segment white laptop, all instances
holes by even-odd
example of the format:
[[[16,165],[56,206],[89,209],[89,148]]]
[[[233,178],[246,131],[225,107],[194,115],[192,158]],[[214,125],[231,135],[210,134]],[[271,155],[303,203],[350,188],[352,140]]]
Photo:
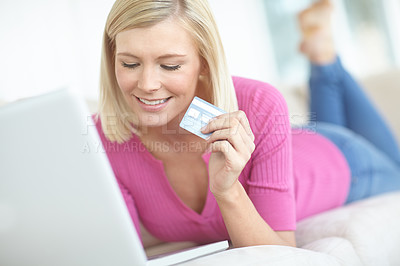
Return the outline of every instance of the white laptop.
[[[67,90],[60,90],[55,92],[9,104],[0,108],[0,265],[39,266],[96,266],[170,265],[180,263],[194,258],[226,249],[228,245],[227,241],[218,242],[153,260],[148,260],[130,217],[104,150],[98,147],[101,142],[85,103],[77,96]]]

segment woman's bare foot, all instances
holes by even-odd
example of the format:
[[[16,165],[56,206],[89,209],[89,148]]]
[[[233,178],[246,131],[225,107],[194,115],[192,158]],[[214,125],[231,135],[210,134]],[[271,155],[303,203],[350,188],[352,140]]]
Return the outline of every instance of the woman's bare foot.
[[[298,20],[302,33],[303,38],[300,44],[300,51],[307,56],[310,61],[315,64],[322,65],[328,64],[334,62],[336,58],[336,53],[331,26],[331,17],[333,9],[332,3],[328,0],[320,0],[298,14]]]

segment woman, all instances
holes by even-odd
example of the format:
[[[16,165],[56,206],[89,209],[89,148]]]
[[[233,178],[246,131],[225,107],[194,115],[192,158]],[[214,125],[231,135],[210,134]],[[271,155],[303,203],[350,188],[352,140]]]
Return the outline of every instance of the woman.
[[[156,237],[164,241],[191,241],[206,243],[229,238],[235,247],[268,244],[296,246],[294,232],[297,220],[322,211],[342,205],[347,199],[350,182],[350,169],[344,153],[332,141],[312,131],[297,130],[291,133],[286,104],[279,92],[270,85],[257,81],[240,78],[232,78],[228,72],[223,49],[214,19],[206,0],[117,0],[108,17],[104,34],[101,75],[101,104],[99,118],[96,124],[136,228],[140,232],[139,221]],[[208,139],[204,140],[180,128],[179,123],[195,95],[227,111],[209,122],[202,133],[212,133]],[[332,126],[333,138],[341,138],[341,142],[352,141],[358,137],[341,132]],[[364,144],[360,143],[360,149],[375,149]]]

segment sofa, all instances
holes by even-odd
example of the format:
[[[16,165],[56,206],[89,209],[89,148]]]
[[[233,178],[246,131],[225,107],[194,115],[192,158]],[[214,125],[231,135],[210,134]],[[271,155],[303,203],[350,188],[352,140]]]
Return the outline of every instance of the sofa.
[[[200,258],[181,264],[189,266],[200,265],[263,265],[290,266],[295,265],[322,266],[340,265],[359,266],[379,266],[400,265],[400,191],[381,195],[357,202],[310,217],[299,222],[296,234],[298,248],[282,246],[259,246],[231,249]]]

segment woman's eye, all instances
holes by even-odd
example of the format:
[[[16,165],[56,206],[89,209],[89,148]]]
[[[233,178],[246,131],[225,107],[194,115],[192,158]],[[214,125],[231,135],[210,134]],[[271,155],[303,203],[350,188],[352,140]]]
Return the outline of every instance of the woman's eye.
[[[182,65],[161,65],[162,68],[166,70],[172,71],[177,70],[182,67],[180,66]]]
[[[140,65],[136,63],[130,64],[123,62],[122,61],[122,66],[128,68],[132,69],[137,67],[138,66]]]

